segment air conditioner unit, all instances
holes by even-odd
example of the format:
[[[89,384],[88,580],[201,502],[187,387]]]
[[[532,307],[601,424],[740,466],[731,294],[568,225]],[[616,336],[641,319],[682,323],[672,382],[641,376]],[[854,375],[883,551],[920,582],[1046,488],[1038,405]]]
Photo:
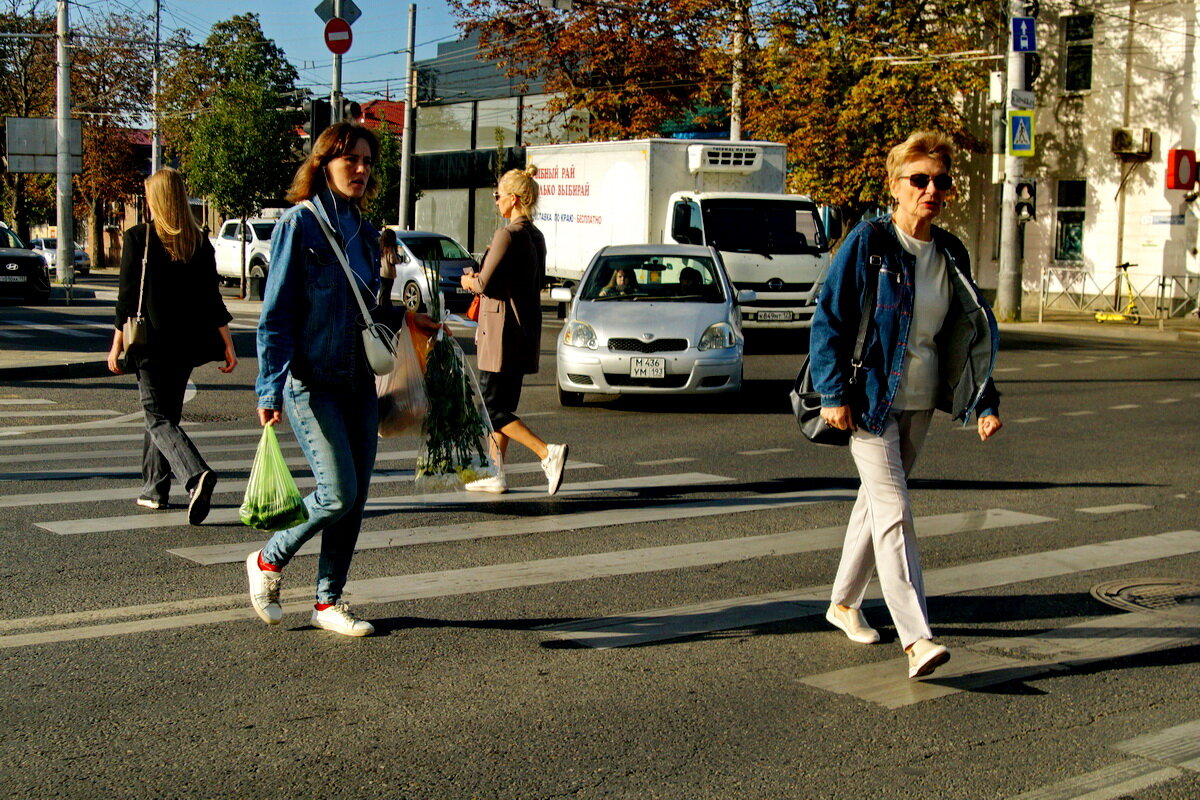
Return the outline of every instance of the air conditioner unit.
[[[688,170],[693,174],[701,172],[727,172],[747,174],[757,171],[762,167],[762,153],[759,147],[748,145],[690,145],[688,149]]]
[[[1111,136],[1111,152],[1119,156],[1145,158],[1149,156],[1152,150],[1153,132],[1149,129],[1144,128],[1140,130],[1140,138],[1133,129],[1113,128]]]

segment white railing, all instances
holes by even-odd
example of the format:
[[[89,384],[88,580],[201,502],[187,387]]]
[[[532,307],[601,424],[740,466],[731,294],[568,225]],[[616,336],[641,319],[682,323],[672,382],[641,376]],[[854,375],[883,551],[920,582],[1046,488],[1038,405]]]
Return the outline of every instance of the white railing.
[[[1117,312],[1125,310],[1132,290],[1133,300],[1142,317],[1162,319],[1185,316],[1197,310],[1197,294],[1200,289],[1200,276],[1171,276],[1127,274],[1123,276],[1119,273],[1102,285],[1089,269],[1079,267],[1047,266],[1042,269],[1039,284],[1038,321],[1043,321],[1045,311],[1061,311],[1088,314],[1099,312]]]

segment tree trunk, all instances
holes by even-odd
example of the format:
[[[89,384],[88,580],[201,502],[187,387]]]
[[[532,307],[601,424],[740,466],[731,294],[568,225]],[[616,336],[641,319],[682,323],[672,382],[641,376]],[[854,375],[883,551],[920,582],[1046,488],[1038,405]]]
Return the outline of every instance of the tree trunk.
[[[98,198],[92,198],[89,203],[89,213],[88,218],[89,228],[88,253],[93,268],[98,268],[104,264],[104,248],[103,237],[106,202]]]

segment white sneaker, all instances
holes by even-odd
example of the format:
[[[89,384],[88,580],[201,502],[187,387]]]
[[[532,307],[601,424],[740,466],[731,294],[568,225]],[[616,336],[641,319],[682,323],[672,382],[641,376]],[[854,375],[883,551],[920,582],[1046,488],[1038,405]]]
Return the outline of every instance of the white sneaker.
[[[505,477],[502,473],[498,475],[473,481],[465,484],[464,488],[468,491],[502,494],[508,491]]]
[[[548,493],[552,495],[556,494],[562,483],[564,469],[570,446],[566,444],[547,444],[548,453],[545,459],[541,460],[541,465],[547,477],[548,483]]]
[[[258,562],[261,550],[248,555],[246,562],[250,597],[253,609],[260,618],[269,625],[279,624],[282,617],[282,610],[279,602],[282,573],[259,569]]]
[[[375,629],[371,623],[356,616],[351,610],[347,603],[340,602],[323,610],[314,609],[311,618],[311,624],[315,627],[331,631],[348,636],[359,637],[367,636],[373,633]]]
[[[865,644],[871,644],[879,642],[880,638],[878,631],[870,627],[863,616],[860,609],[854,608],[843,611],[835,604],[831,603],[825,615],[827,621],[844,632],[848,638],[855,642]]]
[[[919,639],[911,645],[906,652],[909,664],[909,678],[914,679],[926,676],[934,672],[937,667],[947,662],[950,658],[950,653],[946,647],[934,643],[928,639]]]

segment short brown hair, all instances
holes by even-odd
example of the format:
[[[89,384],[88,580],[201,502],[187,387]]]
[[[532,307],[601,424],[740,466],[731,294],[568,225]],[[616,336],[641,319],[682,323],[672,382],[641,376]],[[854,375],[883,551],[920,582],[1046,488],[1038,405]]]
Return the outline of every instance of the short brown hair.
[[[954,146],[952,139],[946,134],[935,131],[915,131],[903,142],[892,148],[887,157],[886,166],[889,182],[901,177],[901,171],[913,159],[922,157],[937,158],[941,160],[948,173],[951,169]]]
[[[373,160],[378,160],[380,146],[378,138],[372,131],[356,123],[348,122],[339,122],[327,128],[319,135],[308,156],[298,169],[286,196],[288,202],[297,203],[310,199],[326,186],[324,167],[334,159],[352,151],[360,141],[368,142]],[[372,169],[362,201],[374,197],[378,190],[378,182]],[[355,204],[362,202],[354,199]]]

